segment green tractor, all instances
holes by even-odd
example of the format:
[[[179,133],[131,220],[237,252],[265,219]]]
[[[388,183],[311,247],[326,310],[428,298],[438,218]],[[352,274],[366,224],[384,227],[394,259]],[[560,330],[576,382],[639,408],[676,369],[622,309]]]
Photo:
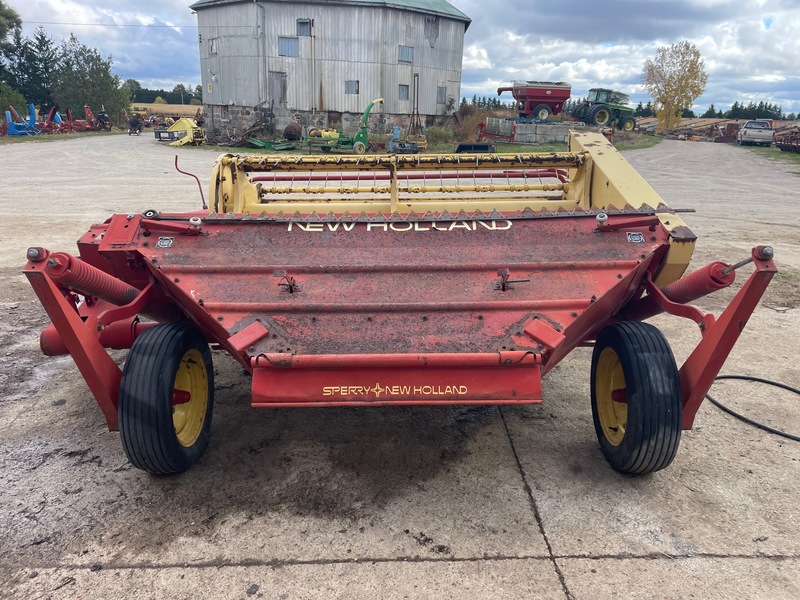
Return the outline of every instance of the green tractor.
[[[626,105],[628,98],[626,94],[608,89],[592,88],[589,92],[586,100],[580,103],[572,112],[572,116],[590,126],[610,126],[615,125],[619,129],[626,131],[631,131],[635,128],[634,110]]]

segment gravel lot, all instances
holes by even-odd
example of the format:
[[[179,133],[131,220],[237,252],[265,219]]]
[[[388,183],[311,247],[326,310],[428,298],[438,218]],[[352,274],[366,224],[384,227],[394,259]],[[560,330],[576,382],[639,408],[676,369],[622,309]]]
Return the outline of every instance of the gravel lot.
[[[217,395],[212,442],[202,459],[185,475],[157,479],[128,466],[117,435],[107,431],[100,411],[69,357],[45,358],[38,351],[38,334],[48,321],[21,272],[28,245],[75,252],[75,241],[88,227],[115,212],[195,209],[201,205],[195,182],[173,170],[174,151],[143,137],[109,136],[0,146],[4,174],[0,186],[0,422],[0,591],[3,598],[523,598],[799,598],[800,587],[800,445],[743,424],[705,403],[671,467],[651,476],[629,479],[612,471],[600,453],[592,426],[589,399],[589,349],[575,351],[545,379],[543,405],[507,408],[490,407],[256,410],[249,408],[249,381],[234,362],[215,352]],[[714,260],[739,261],[758,243],[773,244],[779,272],[722,372],[755,375],[800,387],[800,239],[797,200],[800,166],[769,162],[749,150],[725,145],[668,141],[626,156],[672,207],[697,209],[683,218],[699,236],[695,266]],[[773,426],[800,434],[797,396],[755,384],[720,381],[712,391],[718,399]],[[673,317],[652,319],[666,332],[680,363],[699,340],[695,325]],[[217,153],[202,149],[178,149],[181,168],[197,173],[205,186]],[[719,312],[736,291],[728,289],[698,305]],[[735,288],[750,274],[745,267]]]

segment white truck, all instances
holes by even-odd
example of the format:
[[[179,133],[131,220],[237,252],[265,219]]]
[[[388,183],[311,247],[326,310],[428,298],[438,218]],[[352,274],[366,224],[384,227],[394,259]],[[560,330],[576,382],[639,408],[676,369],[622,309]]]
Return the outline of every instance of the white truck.
[[[763,145],[768,147],[772,145],[774,135],[774,131],[771,121],[764,119],[747,120],[737,133],[737,143],[742,146],[749,144]]]

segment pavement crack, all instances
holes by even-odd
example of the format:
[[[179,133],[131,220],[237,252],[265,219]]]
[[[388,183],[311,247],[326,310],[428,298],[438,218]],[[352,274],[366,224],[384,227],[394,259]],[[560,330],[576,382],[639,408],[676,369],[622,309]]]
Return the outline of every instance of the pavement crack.
[[[228,561],[223,559],[186,562],[132,563],[102,563],[102,570],[144,570],[226,568],[268,567],[275,569],[288,567],[409,563],[468,563],[518,561],[545,561],[551,563],[555,560],[628,560],[667,561],[701,559],[723,559],[768,560],[783,562],[800,560],[800,554],[742,554],[708,553],[669,555],[659,552],[644,554],[569,554],[548,556],[542,555],[488,555],[471,557],[417,556],[345,558],[317,559],[276,559]],[[24,564],[0,563],[0,569],[12,570],[26,568],[64,570],[91,570],[91,564],[59,563]]]
[[[543,520],[531,488],[520,460],[515,446],[502,408],[498,407],[499,412],[509,443],[512,452],[530,505],[536,522],[547,549],[549,559],[559,579],[562,590],[567,600],[573,600],[573,596],[570,592],[566,583],[565,577],[558,563],[558,559],[554,552],[544,527]]]

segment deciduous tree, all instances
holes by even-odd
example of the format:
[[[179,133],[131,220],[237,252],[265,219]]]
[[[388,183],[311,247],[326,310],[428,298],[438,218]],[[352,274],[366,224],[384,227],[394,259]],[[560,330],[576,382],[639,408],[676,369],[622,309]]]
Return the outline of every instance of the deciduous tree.
[[[8,73],[6,69],[6,62],[8,58],[8,53],[12,50],[13,46],[8,40],[9,34],[20,31],[22,22],[17,12],[12,8],[0,0],[0,82],[10,83],[8,80]]]
[[[0,41],[4,41],[11,30],[21,27],[22,23],[18,13],[11,7],[1,0],[0,1]]]
[[[0,123],[5,122],[4,111],[9,105],[13,106],[17,109],[25,110],[26,106],[24,97],[6,83],[0,82],[0,108],[4,109],[0,111]]]
[[[142,89],[140,82],[134,79],[126,79],[122,86],[125,90],[126,89],[132,101],[140,101],[140,98],[138,96]]]
[[[654,59],[645,61],[642,77],[645,88],[654,100],[660,130],[671,130],[679,125],[685,107],[690,107],[703,92],[708,80],[704,62],[697,47],[688,41],[685,41],[659,48]]]

